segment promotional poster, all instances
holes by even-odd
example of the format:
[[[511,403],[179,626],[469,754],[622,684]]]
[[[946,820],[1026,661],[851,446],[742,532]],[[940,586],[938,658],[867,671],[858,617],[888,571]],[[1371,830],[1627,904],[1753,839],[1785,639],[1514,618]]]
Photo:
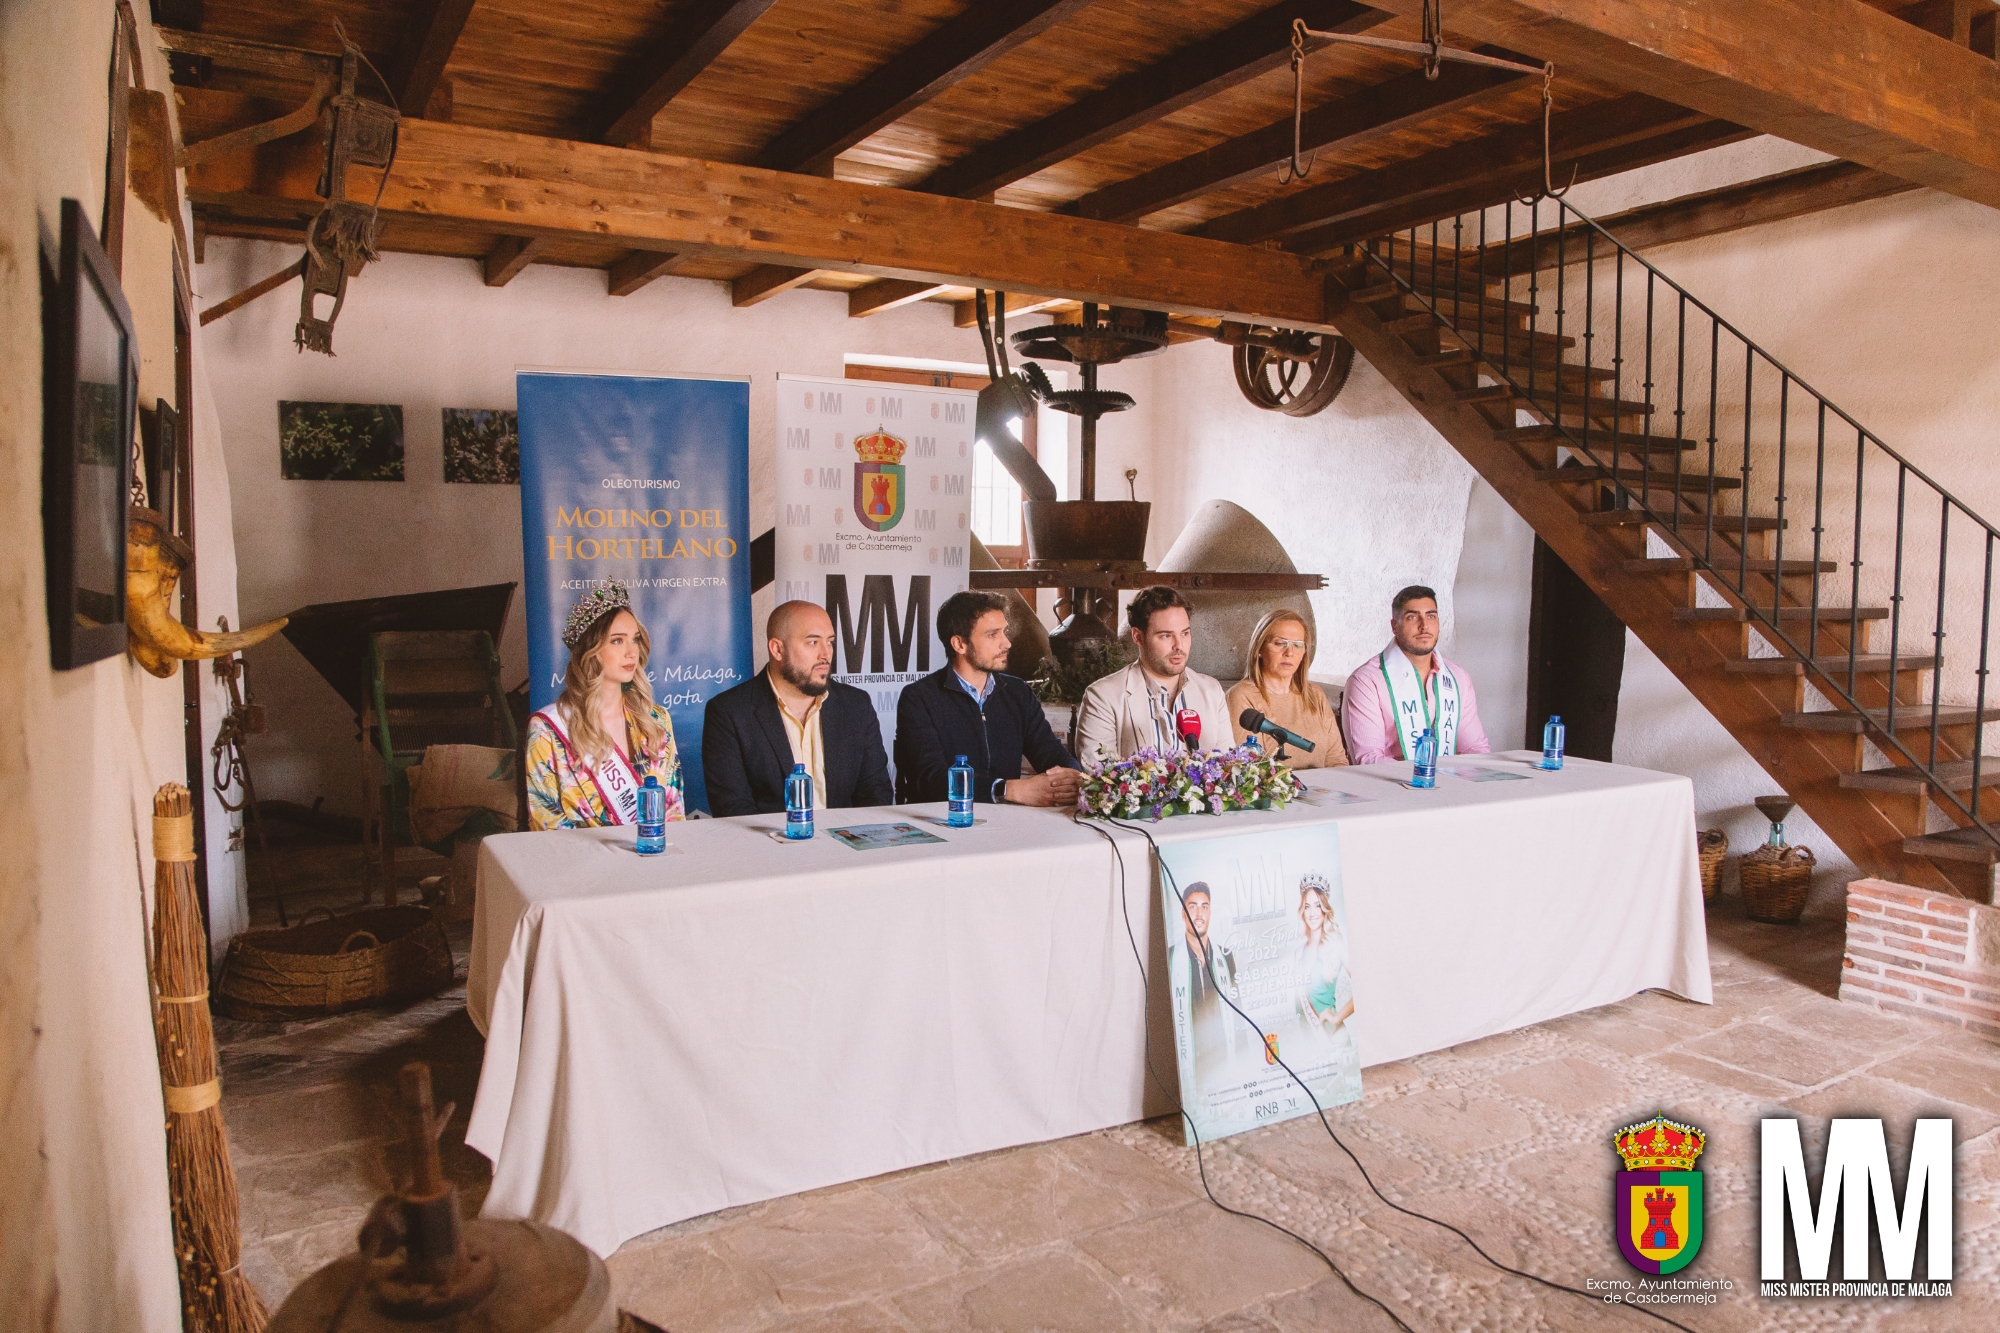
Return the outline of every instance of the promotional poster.
[[[975,392],[880,382],[781,375],[778,380],[777,443],[776,602],[804,599],[825,607],[836,629],[834,676],[871,694],[893,766],[897,703],[903,686],[945,665],[933,618],[944,600],[967,587]]]
[[[1313,1113],[1313,1098],[1324,1108],[1361,1099],[1361,1078],[1337,825],[1327,824],[1161,845],[1162,893],[1182,1105],[1193,1122],[1190,1144]],[[1309,1086],[1310,1098],[1279,1063],[1280,1059]]]
[[[670,709],[688,806],[708,809],[701,763],[703,715],[708,699],[748,676],[751,669],[749,545],[749,383],[745,378],[644,376],[535,371],[517,375],[521,484],[531,709],[560,697],[569,658],[561,637],[565,617],[583,593],[609,579],[624,583],[652,645],[646,673],[656,701]]]

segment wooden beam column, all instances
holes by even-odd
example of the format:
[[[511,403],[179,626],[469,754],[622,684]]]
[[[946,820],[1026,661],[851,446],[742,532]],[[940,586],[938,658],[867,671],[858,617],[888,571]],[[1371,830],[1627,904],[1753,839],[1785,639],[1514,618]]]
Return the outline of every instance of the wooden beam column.
[[[437,119],[450,119],[450,96],[442,78],[452,52],[473,9],[474,0],[423,0],[414,10],[389,74],[402,116],[414,118],[429,118],[434,95],[444,91]]]
[[[1445,16],[1452,32],[1518,50],[1605,82],[1648,94],[1991,206],[2000,207],[2000,82],[1991,59],[1932,35],[1857,0],[1535,0],[1451,0]],[[1421,12],[1422,0],[1374,0],[1380,6],[1411,17]]]
[[[884,277],[1314,329],[1329,328],[1317,262],[1280,251],[864,184],[439,122],[408,121],[381,202],[391,217],[459,223],[512,235],[575,238],[600,247],[711,255],[803,270],[836,269]],[[253,214],[312,205],[320,163],[315,144],[283,141],[190,168],[189,195],[196,203]],[[356,198],[373,197],[378,173],[357,168],[349,181]],[[737,280],[739,304],[766,296]]]
[[[769,7],[775,0],[689,0],[675,7],[673,22],[654,48],[624,71],[612,91],[613,112],[602,121],[598,136],[603,142],[625,146],[649,145],[653,118]]]
[[[943,26],[882,69],[775,138],[758,160],[763,165],[775,169],[831,176],[837,156],[1085,7],[1092,0],[985,0]],[[859,316],[907,303],[900,289],[884,289],[850,299],[850,313]],[[772,287],[784,274],[762,274],[753,286]]]

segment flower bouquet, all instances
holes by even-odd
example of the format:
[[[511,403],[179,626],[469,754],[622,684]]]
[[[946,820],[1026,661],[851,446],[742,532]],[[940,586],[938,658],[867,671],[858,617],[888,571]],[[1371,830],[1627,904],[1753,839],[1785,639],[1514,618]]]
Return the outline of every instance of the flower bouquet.
[[[1282,808],[1304,790],[1288,768],[1250,744],[1239,747],[1192,753],[1144,749],[1127,758],[1087,767],[1078,798],[1078,812],[1086,817],[1145,818],[1155,822],[1166,816],[1201,813],[1219,814],[1229,810]]]

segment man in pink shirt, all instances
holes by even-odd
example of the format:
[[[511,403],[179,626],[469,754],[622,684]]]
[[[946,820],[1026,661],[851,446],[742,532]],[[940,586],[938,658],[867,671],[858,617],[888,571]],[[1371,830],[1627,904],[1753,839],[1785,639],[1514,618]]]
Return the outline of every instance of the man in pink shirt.
[[[1468,673],[1435,651],[1440,629],[1435,592],[1426,586],[1413,585],[1398,592],[1392,604],[1392,644],[1357,668],[1348,679],[1341,706],[1341,720],[1350,762],[1358,765],[1407,759],[1415,738],[1427,729],[1437,733],[1439,760],[1455,754],[1489,754],[1492,748],[1478,716],[1476,696]]]

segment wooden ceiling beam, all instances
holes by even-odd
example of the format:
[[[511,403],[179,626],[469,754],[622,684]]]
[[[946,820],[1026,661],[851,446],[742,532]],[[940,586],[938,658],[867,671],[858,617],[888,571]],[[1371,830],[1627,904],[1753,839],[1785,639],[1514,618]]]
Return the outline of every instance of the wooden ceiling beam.
[[[1540,167],[1543,139],[1540,121],[1514,125],[1474,140],[1458,142],[1387,166],[1299,188],[1263,204],[1217,217],[1191,230],[1192,234],[1239,243],[1257,243],[1353,216],[1385,204],[1452,192],[1480,182],[1514,178],[1525,164]],[[1650,97],[1636,94],[1587,105],[1554,116],[1550,129],[1550,146],[1558,168],[1583,153],[1598,151],[1708,120],[1702,114]],[[1567,178],[1567,170],[1559,170],[1558,182]]]
[[[1597,80],[1678,102],[1693,109],[1976,201],[2000,208],[2000,82],[1991,59],[1931,35],[1859,0],[1634,0],[1610,5],[1597,0],[1451,0],[1447,18],[1452,33],[1530,53]],[[1414,17],[1423,0],[1373,0],[1382,7]]]
[[[1284,248],[1299,254],[1324,255],[1352,243],[1503,204],[1538,191],[1542,184],[1542,168],[1538,150],[1534,160],[1497,174],[1483,173],[1468,183],[1447,181],[1443,189],[1426,189],[1349,212],[1338,220],[1288,237]],[[1702,119],[1637,138],[1621,137],[1609,146],[1591,145],[1585,151],[1558,156],[1558,179],[1586,182],[1753,137],[1753,132],[1727,122]],[[1467,236],[1464,244],[1476,246],[1477,236]]]
[[[1317,263],[1285,252],[859,183],[437,122],[405,122],[396,159],[380,198],[387,221],[415,220],[472,231],[588,240],[598,247],[671,251],[791,268],[802,274],[830,270],[1200,315],[1225,316],[1296,328],[1328,328],[1327,295]],[[320,168],[319,145],[294,138],[192,167],[188,194],[198,203],[220,209],[244,205],[310,208]],[[349,182],[355,198],[373,198],[380,174],[357,167]],[[734,297],[752,296],[756,284],[739,278]]]
[[[676,7],[672,23],[654,47],[621,74],[609,99],[617,110],[604,119],[595,137],[608,144],[645,147],[650,143],[652,119],[773,4],[775,0],[688,0]]]
[[[1747,227],[1804,216],[1856,202],[1885,197],[1922,188],[1904,179],[1852,163],[1838,161],[1813,165],[1725,187],[1647,205],[1599,219],[1599,225],[1627,247],[1636,250],[1722,234]],[[1536,241],[1493,242],[1486,247],[1488,271],[1499,273],[1554,268],[1560,263],[1581,263],[1587,255],[1580,226],[1570,226],[1560,235],[1546,234]]]
[[[414,6],[389,75],[402,116],[426,118],[454,48],[471,13],[475,0],[423,0]],[[449,97],[445,98],[445,114],[439,118],[449,119]]]
[[[1009,319],[1042,311],[1065,304],[1062,297],[1031,297],[1007,293],[1007,315]],[[954,327],[962,329],[976,327],[977,321],[976,302],[973,298],[954,302]],[[989,319],[991,313],[989,300]]]
[[[809,267],[765,264],[733,280],[731,285],[732,305],[737,308],[747,308],[779,294],[792,290],[819,277],[825,270]]]
[[[1110,140],[1283,66],[1289,57],[1292,20],[1302,18],[1315,29],[1359,33],[1391,17],[1380,10],[1346,0],[1292,0],[1263,11],[1218,34],[1183,47],[1154,64],[1125,75],[1099,91],[940,168],[913,188],[925,192],[968,198],[984,196]]]
[[[547,237],[522,237],[508,236],[502,238],[484,258],[482,264],[484,284],[489,287],[504,287],[545,252],[549,244]]]
[[[657,279],[670,273],[686,261],[686,257],[676,252],[637,250],[612,265],[607,273],[607,295],[618,297],[630,295]]]
[[[882,279],[849,292],[849,317],[859,318],[895,309],[927,299],[947,289],[949,285],[917,280]]]
[[[1090,4],[1093,0],[980,0],[960,16],[949,21],[860,82],[777,136],[759,157],[759,164],[773,169],[831,176],[835,158],[847,150]]]
[[[1528,76],[1461,64],[1445,64],[1434,81],[1418,69],[1308,111],[1298,124],[1298,141],[1307,153],[1350,147],[1448,113],[1521,85]],[[1289,159],[1294,145],[1294,119],[1288,116],[1262,128],[1083,196],[1061,211],[1102,220],[1129,222],[1277,169]],[[1511,53],[1485,47],[1485,52],[1506,59]]]

